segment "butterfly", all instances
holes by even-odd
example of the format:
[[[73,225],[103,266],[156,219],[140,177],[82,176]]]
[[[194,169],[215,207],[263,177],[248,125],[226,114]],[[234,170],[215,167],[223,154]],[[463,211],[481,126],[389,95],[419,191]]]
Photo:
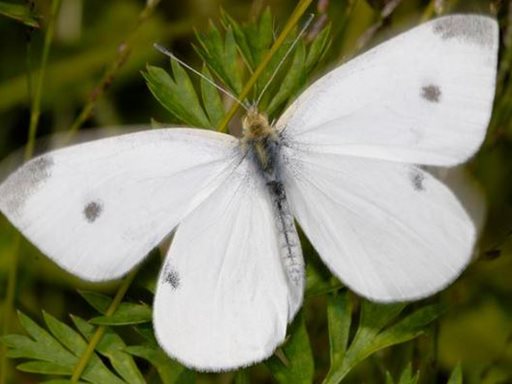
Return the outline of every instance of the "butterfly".
[[[139,263],[168,233],[176,232],[160,273],[154,300],[154,330],[159,343],[168,354],[189,367],[210,371],[229,370],[267,359],[285,338],[287,326],[302,305],[305,281],[304,262],[296,226],[297,221],[327,267],[355,293],[378,302],[404,301],[423,298],[444,288],[458,276],[470,260],[476,237],[476,228],[456,197],[444,184],[425,170],[425,166],[450,167],[467,161],[481,146],[491,114],[495,87],[499,30],[494,18],[476,15],[451,15],[425,23],[374,48],[330,72],[309,86],[274,124],[252,107],[243,120],[243,138],[195,128],[174,128],[143,131],[66,147],[34,158],[9,176],[0,186],[0,211],[35,245],[65,270],[86,280],[103,281],[121,277]]]

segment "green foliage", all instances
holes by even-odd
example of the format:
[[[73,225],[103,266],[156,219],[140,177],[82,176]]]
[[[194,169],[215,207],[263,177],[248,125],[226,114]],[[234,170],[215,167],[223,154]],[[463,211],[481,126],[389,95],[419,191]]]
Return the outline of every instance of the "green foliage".
[[[353,339],[348,338],[352,325],[353,310],[346,292],[330,296],[328,303],[328,314],[330,345],[331,367],[325,379],[323,384],[331,384],[340,382],[356,365],[377,351],[413,339],[421,334],[425,326],[432,322],[441,314],[442,310],[438,305],[431,305],[422,307],[404,316],[399,316],[406,307],[405,303],[387,304],[379,304],[370,302],[362,299],[360,317]]]
[[[46,375],[71,376],[80,356],[85,352],[87,345],[86,337],[91,333],[90,325],[78,318],[74,318],[75,323],[83,333],[81,334],[62,322],[47,313],[43,313],[44,320],[49,332],[40,326],[28,317],[20,312],[19,317],[20,322],[29,336],[19,335],[5,335],[2,340],[9,348],[8,356],[12,358],[20,358],[29,360],[18,365],[17,368],[22,371]],[[125,353],[121,355],[119,346],[125,346],[121,339],[111,335],[106,335],[97,351],[105,355],[110,361],[115,370],[120,376],[110,371],[96,354],[92,357],[82,377],[86,381],[90,383],[126,383],[121,377],[132,377],[141,380],[129,382],[141,382],[142,377],[131,357]]]
[[[395,382],[389,372],[386,372],[386,384],[417,384],[419,380],[419,372],[413,373],[412,367],[409,363],[406,368],[403,371],[399,378],[398,382]]]
[[[462,282],[440,299],[455,309],[445,316],[441,305],[411,304],[380,305],[357,299],[346,292],[339,281],[315,261],[315,251],[304,241],[304,253],[307,259],[307,287],[304,308],[289,327],[286,341],[267,362],[232,373],[208,375],[192,371],[168,357],[155,340],[151,324],[151,299],[161,259],[138,274],[128,300],[124,300],[109,317],[106,313],[114,300],[108,295],[87,291],[79,293],[91,307],[77,312],[83,316],[65,316],[76,308],[74,292],[65,291],[65,287],[76,286],[63,273],[43,260],[31,267],[31,261],[40,255],[25,245],[18,302],[27,312],[38,313],[43,306],[60,315],[56,318],[44,312],[40,324],[20,312],[18,334],[3,335],[2,341],[20,371],[36,374],[36,382],[66,383],[101,325],[105,330],[80,379],[82,383],[131,383],[258,382],[299,383],[376,382],[415,384],[438,378],[436,370],[427,378],[424,367],[430,362],[419,347],[420,343],[432,343],[441,355],[433,357],[444,375],[450,375],[449,384],[462,383],[462,366],[456,362],[465,358],[463,375],[474,378],[471,382],[487,382],[481,377],[495,375],[505,382],[512,377],[510,358],[503,333],[510,331],[510,257],[501,257],[494,263],[481,260],[474,265]],[[192,29],[204,23],[195,19],[163,20],[163,12],[132,36],[133,25],[126,20],[143,21],[140,2],[102,2],[97,24],[87,21],[80,47],[66,42],[61,30],[48,64],[43,101],[43,124],[46,131],[66,129],[71,116],[84,104],[122,41],[132,46],[130,60],[116,76],[111,92],[98,101],[91,122],[97,125],[111,125],[144,120],[158,113],[157,103],[139,106],[148,96],[140,91],[133,106],[127,96],[143,87],[140,70],[146,64],[163,58],[150,47],[156,41],[188,43],[195,37],[190,62],[206,76],[237,96],[275,41],[276,32],[290,14],[286,2],[265,10],[245,23],[223,11],[208,27],[193,34]],[[378,18],[387,1],[372,1],[378,12],[373,11],[364,1],[331,2],[327,23],[312,36],[297,38],[301,26],[296,27],[276,52],[258,79],[246,102],[256,101],[271,77],[275,75],[258,106],[274,120],[313,78],[317,69],[325,70],[327,63],[336,64],[356,51],[361,37],[392,25],[394,33],[406,24],[415,24],[426,3],[419,1],[404,2],[396,18],[374,28],[372,21]],[[498,254],[510,255],[507,217],[498,219],[503,212],[511,212],[509,198],[512,194],[508,178],[496,170],[510,163],[512,79],[510,75],[512,30],[506,17],[511,7],[503,5],[498,14],[504,33],[495,112],[485,148],[472,165],[472,169],[482,180],[490,197],[491,243]],[[149,90],[164,108],[170,121],[190,126],[213,129],[219,126],[231,101],[206,81],[188,73],[182,65],[172,61],[168,70],[150,64],[142,73]],[[3,70],[10,76],[0,83],[0,112],[6,129],[2,130],[0,144],[4,154],[25,139],[9,140],[18,131],[29,96],[26,75],[23,69],[26,47],[21,44],[20,53],[3,56]],[[25,5],[0,1],[0,14],[21,22],[4,24],[39,26],[39,20],[49,21]],[[0,270],[4,279],[11,241],[5,225],[0,222]],[[490,1],[471,1],[472,11],[487,11]],[[496,328],[498,342],[491,344],[488,330]],[[481,310],[482,302],[495,308],[490,315]],[[88,288],[110,290],[110,286]],[[434,320],[441,331],[433,331]],[[38,290],[57,285],[58,289]],[[244,15],[251,13],[248,8],[243,8]],[[167,14],[173,14],[174,9],[167,8]]]
[[[0,1],[0,15],[5,16],[20,22],[30,27],[39,28],[40,26],[38,19],[34,13],[27,4],[16,4]]]
[[[314,364],[312,352],[304,318],[302,311],[297,317],[289,328],[289,337],[277,354],[267,361],[267,365],[276,381],[283,384],[290,383],[305,384],[313,382]]]
[[[274,28],[270,11],[268,8],[256,22],[242,26],[226,13],[222,13],[221,27],[211,23],[207,32],[195,34],[199,43],[194,48],[203,62],[203,73],[214,81],[219,81],[221,86],[236,96],[240,93],[244,80],[253,72],[263,56],[269,51],[274,41]],[[271,78],[275,76],[258,106],[260,110],[268,114],[271,118],[277,116],[284,106],[297,94],[323,57],[329,45],[330,29],[325,27],[316,39],[307,44],[298,36],[298,32],[291,33],[274,55],[256,83],[251,102],[255,101]],[[144,76],[153,95],[171,114],[174,120],[194,127],[209,128],[216,128],[225,114],[220,93],[201,78],[201,95],[196,92],[184,69],[173,59],[171,65],[171,76],[161,68],[148,66]]]

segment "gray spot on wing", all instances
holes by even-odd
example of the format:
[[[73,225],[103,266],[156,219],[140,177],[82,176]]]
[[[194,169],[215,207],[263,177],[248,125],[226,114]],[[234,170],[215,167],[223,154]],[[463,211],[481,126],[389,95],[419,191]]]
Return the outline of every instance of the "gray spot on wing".
[[[103,210],[103,206],[100,202],[95,201],[88,203],[84,208],[83,213],[87,221],[91,223],[95,221],[101,214]]]
[[[431,84],[426,86],[422,87],[421,91],[421,96],[428,101],[433,103],[437,103],[440,101],[441,91],[439,87],[435,85]]]
[[[421,170],[417,168],[414,168],[410,170],[409,177],[412,185],[415,191],[423,191],[425,190],[424,181],[425,177]]]
[[[51,175],[51,170],[53,166],[53,160],[48,154],[34,159],[28,162],[7,178],[7,179],[0,187],[0,202],[3,209],[12,214],[19,214],[26,200],[38,190]]]
[[[180,282],[180,277],[178,273],[175,269],[170,268],[166,268],[165,272],[164,273],[164,281],[170,285],[173,289],[177,289],[180,285],[181,281]]]
[[[447,40],[455,38],[468,42],[477,44],[483,46],[492,46],[494,38],[494,33],[493,20],[487,17],[467,16],[447,16],[434,21],[433,30],[435,34],[439,35],[442,39]]]

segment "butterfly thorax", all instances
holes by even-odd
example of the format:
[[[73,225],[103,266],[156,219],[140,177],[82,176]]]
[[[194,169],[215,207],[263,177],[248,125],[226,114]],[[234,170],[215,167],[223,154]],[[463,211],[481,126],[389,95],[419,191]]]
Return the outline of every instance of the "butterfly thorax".
[[[271,171],[273,160],[272,158],[275,154],[273,150],[269,151],[270,147],[274,148],[278,142],[278,137],[273,127],[269,124],[268,119],[265,115],[258,112],[255,108],[251,108],[243,120],[243,132],[242,145],[248,150],[252,150],[262,170],[266,172]]]

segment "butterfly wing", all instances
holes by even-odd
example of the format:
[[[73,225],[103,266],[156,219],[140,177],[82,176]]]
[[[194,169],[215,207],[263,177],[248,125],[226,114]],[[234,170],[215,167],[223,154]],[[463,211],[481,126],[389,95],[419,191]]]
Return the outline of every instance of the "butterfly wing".
[[[469,261],[475,238],[475,228],[471,220],[454,195],[447,187],[427,172],[415,166],[395,162],[319,153],[307,153],[293,152],[294,171],[287,173],[286,183],[290,205],[299,223],[324,262],[339,279],[356,292],[375,301],[398,301],[422,298],[443,288],[457,277]]]
[[[421,25],[382,44],[328,73],[313,84],[294,102],[277,123],[277,128],[295,141],[305,143],[315,151],[430,165],[451,166],[465,161],[476,152],[483,140],[491,114],[495,87],[498,41],[498,24],[490,17],[471,15],[454,15],[440,18]]]
[[[445,17],[426,23],[381,45],[321,78],[294,103],[277,123],[284,143],[286,189],[292,211],[321,257],[335,274],[357,293],[380,302],[422,298],[439,290],[454,280],[469,261],[476,235],[473,223],[450,190],[431,175],[413,164],[449,166],[465,161],[477,150],[483,140],[491,112],[495,83],[498,40],[497,23],[491,18],[470,15]]]
[[[178,128],[146,131],[99,140],[54,151],[29,161],[6,179],[0,186],[0,209],[15,226],[32,242],[59,265],[70,272],[84,279],[98,281],[120,277],[135,265],[175,227],[179,221],[217,187],[235,166],[238,141],[230,136],[202,130]]]
[[[154,302],[154,327],[157,338],[166,352],[188,366],[201,370],[215,371],[232,369],[259,361],[269,356],[284,339],[288,322],[297,308],[288,302],[293,297],[280,256],[279,234],[276,228],[271,198],[263,180],[245,159],[234,174],[179,225],[160,275]]]

